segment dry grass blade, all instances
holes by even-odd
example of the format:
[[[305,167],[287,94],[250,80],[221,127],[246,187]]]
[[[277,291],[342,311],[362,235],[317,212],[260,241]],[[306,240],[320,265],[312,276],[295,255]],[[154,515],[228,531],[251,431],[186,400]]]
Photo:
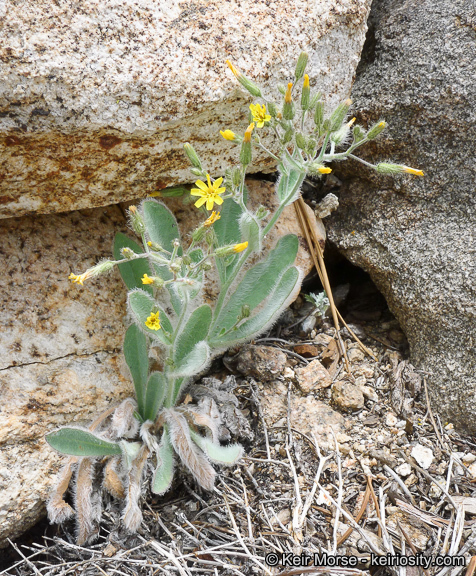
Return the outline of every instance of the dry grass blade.
[[[465,576],[474,576],[474,575],[476,571],[476,556],[472,556],[470,562],[466,571]]]
[[[431,526],[438,528],[445,528],[449,523],[449,521],[428,512],[425,512],[403,501],[396,499],[395,501],[397,506],[409,514]]]
[[[355,519],[356,523],[360,522],[364,514],[368,504],[370,500],[371,491],[370,486],[370,479],[371,478],[367,477],[367,485],[363,500],[362,505]],[[354,528],[350,527],[346,531],[340,538],[337,542],[337,547],[339,547],[347,540],[354,530]]]

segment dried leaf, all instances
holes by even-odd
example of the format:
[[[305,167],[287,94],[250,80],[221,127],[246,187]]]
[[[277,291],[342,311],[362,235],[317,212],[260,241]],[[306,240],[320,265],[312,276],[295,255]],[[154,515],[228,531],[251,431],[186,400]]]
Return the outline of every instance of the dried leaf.
[[[144,444],[140,450],[138,456],[133,460],[131,468],[128,475],[128,481],[126,503],[123,514],[123,521],[126,529],[132,532],[136,532],[140,526],[142,519],[142,513],[139,505],[139,501],[141,493],[141,481],[144,468],[150,452],[149,448]]]
[[[117,438],[132,438],[136,436],[138,430],[139,424],[138,420],[135,418],[134,413],[138,409],[136,400],[127,397],[116,409],[112,417],[111,427],[115,433]]]
[[[73,473],[74,465],[78,462],[78,458],[74,457],[69,457],[58,475],[56,485],[47,503],[47,509],[48,517],[51,523],[62,523],[74,515],[74,510],[69,504],[64,501],[64,496],[68,489],[71,478]]]
[[[97,517],[97,511],[94,510],[93,495],[93,463],[91,459],[87,458],[83,458],[78,468],[76,477],[75,496],[75,506],[77,513],[77,524],[78,530],[77,539],[77,543],[80,547],[90,540],[96,531],[95,520]]]
[[[120,458],[111,458],[106,465],[104,473],[104,477],[103,484],[104,488],[114,497],[122,500],[125,496],[125,488],[122,480],[118,471],[118,466],[120,463]]]
[[[174,448],[184,464],[190,471],[200,485],[207,490],[212,490],[214,485],[215,477],[215,472],[205,455],[191,439],[189,426],[184,416],[175,410],[171,409],[165,409],[164,413],[166,420],[170,427],[170,438]]]

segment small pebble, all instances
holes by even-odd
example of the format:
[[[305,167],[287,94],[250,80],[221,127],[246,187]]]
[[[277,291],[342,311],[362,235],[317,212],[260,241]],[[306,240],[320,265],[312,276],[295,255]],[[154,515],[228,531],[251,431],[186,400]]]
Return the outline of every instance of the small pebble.
[[[420,444],[416,444],[411,451],[411,455],[421,467],[425,470],[429,468],[434,458],[433,453],[431,449]]]
[[[400,476],[405,477],[409,476],[411,474],[412,470],[411,466],[407,463],[404,463],[395,468],[395,472]]]
[[[473,463],[476,459],[476,455],[475,455],[471,453],[466,453],[462,458],[463,463],[467,464],[468,465]]]
[[[391,427],[395,427],[395,426],[397,422],[397,418],[393,413],[389,412],[386,416],[385,421],[386,426]]]

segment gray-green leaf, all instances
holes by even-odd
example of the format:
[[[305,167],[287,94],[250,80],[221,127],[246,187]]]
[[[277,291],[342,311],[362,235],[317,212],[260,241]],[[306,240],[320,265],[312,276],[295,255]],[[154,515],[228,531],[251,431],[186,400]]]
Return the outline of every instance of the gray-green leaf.
[[[141,288],[152,295],[152,287],[147,285],[142,285],[142,278],[144,274],[151,274],[150,268],[146,258],[142,258],[129,261],[118,265],[121,276],[128,289]],[[135,242],[122,233],[117,233],[114,240],[113,253],[115,260],[123,259],[121,252],[122,248],[126,247],[138,254],[145,252],[140,245]]]
[[[151,488],[153,493],[160,495],[164,494],[170,487],[174,476],[174,452],[167,428],[165,426],[164,429],[157,453],[157,467],[153,476]]]
[[[106,441],[91,433],[81,429],[65,427],[46,435],[46,440],[51,447],[63,454],[82,457],[100,457],[112,455],[121,455],[121,449],[118,443]]]
[[[144,418],[144,398],[148,375],[149,366],[147,345],[147,341],[146,337],[134,323],[127,329],[124,341],[124,356],[132,377],[136,394],[139,414]]]

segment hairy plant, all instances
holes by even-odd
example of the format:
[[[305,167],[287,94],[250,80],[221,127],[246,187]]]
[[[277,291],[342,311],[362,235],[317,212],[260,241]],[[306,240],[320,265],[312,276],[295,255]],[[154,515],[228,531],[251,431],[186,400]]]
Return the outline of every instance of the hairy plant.
[[[117,266],[128,289],[127,305],[131,323],[125,334],[124,354],[135,389],[135,397],[104,413],[87,429],[67,426],[47,435],[47,441],[54,449],[69,456],[48,504],[50,521],[62,522],[75,512],[63,499],[73,476],[79,545],[89,541],[97,532],[103,490],[124,501],[123,523],[132,532],[141,525],[140,488],[151,462],[154,468],[150,487],[155,494],[164,494],[172,485],[177,458],[204,489],[212,490],[216,474],[213,464],[232,465],[243,455],[239,444],[222,445],[221,441],[229,437],[222,424],[232,421],[234,404],[228,400],[231,394],[203,386],[192,386],[184,399],[184,393],[193,377],[205,371],[213,358],[233,346],[251,340],[272,325],[300,290],[302,274],[294,264],[299,243],[295,234],[281,237],[274,248],[251,266],[250,258],[262,252],[263,240],[286,207],[298,198],[305,175],[317,176],[331,172],[328,162],[350,158],[358,147],[376,137],[386,127],[383,121],[366,131],[347,118],[351,103],[348,99],[327,114],[320,93],[311,94],[309,77],[304,73],[308,56],[303,52],[297,63],[294,81],[282,89],[282,100],[279,105],[264,98],[260,88],[228,62],[231,72],[250,94],[262,101],[250,105],[250,123],[242,137],[227,129],[220,134],[239,149],[239,165],[226,171],[224,177],[213,179],[202,166],[202,161],[189,143],[183,145],[194,175],[199,177],[190,192],[205,221],[192,232],[190,241],[182,238],[175,217],[165,204],[151,197],[129,208],[130,224],[140,243],[120,233],[116,236],[113,251],[114,259],[102,262],[80,275],[70,274],[71,281],[80,284]],[[267,153],[276,161],[279,173],[276,188],[278,206],[271,214],[262,206],[253,212],[249,207],[245,176],[256,148]],[[220,290],[214,305],[206,304],[202,291],[205,275],[214,266],[217,272]],[[423,174],[419,171],[392,163],[373,166],[378,172]],[[271,136],[269,149],[257,134],[260,129]],[[171,189],[160,193],[165,197],[183,194],[185,189]],[[226,417],[220,411],[215,400],[226,397]],[[295,85],[303,79],[300,100],[295,97]],[[346,144],[345,151],[335,151]]]

